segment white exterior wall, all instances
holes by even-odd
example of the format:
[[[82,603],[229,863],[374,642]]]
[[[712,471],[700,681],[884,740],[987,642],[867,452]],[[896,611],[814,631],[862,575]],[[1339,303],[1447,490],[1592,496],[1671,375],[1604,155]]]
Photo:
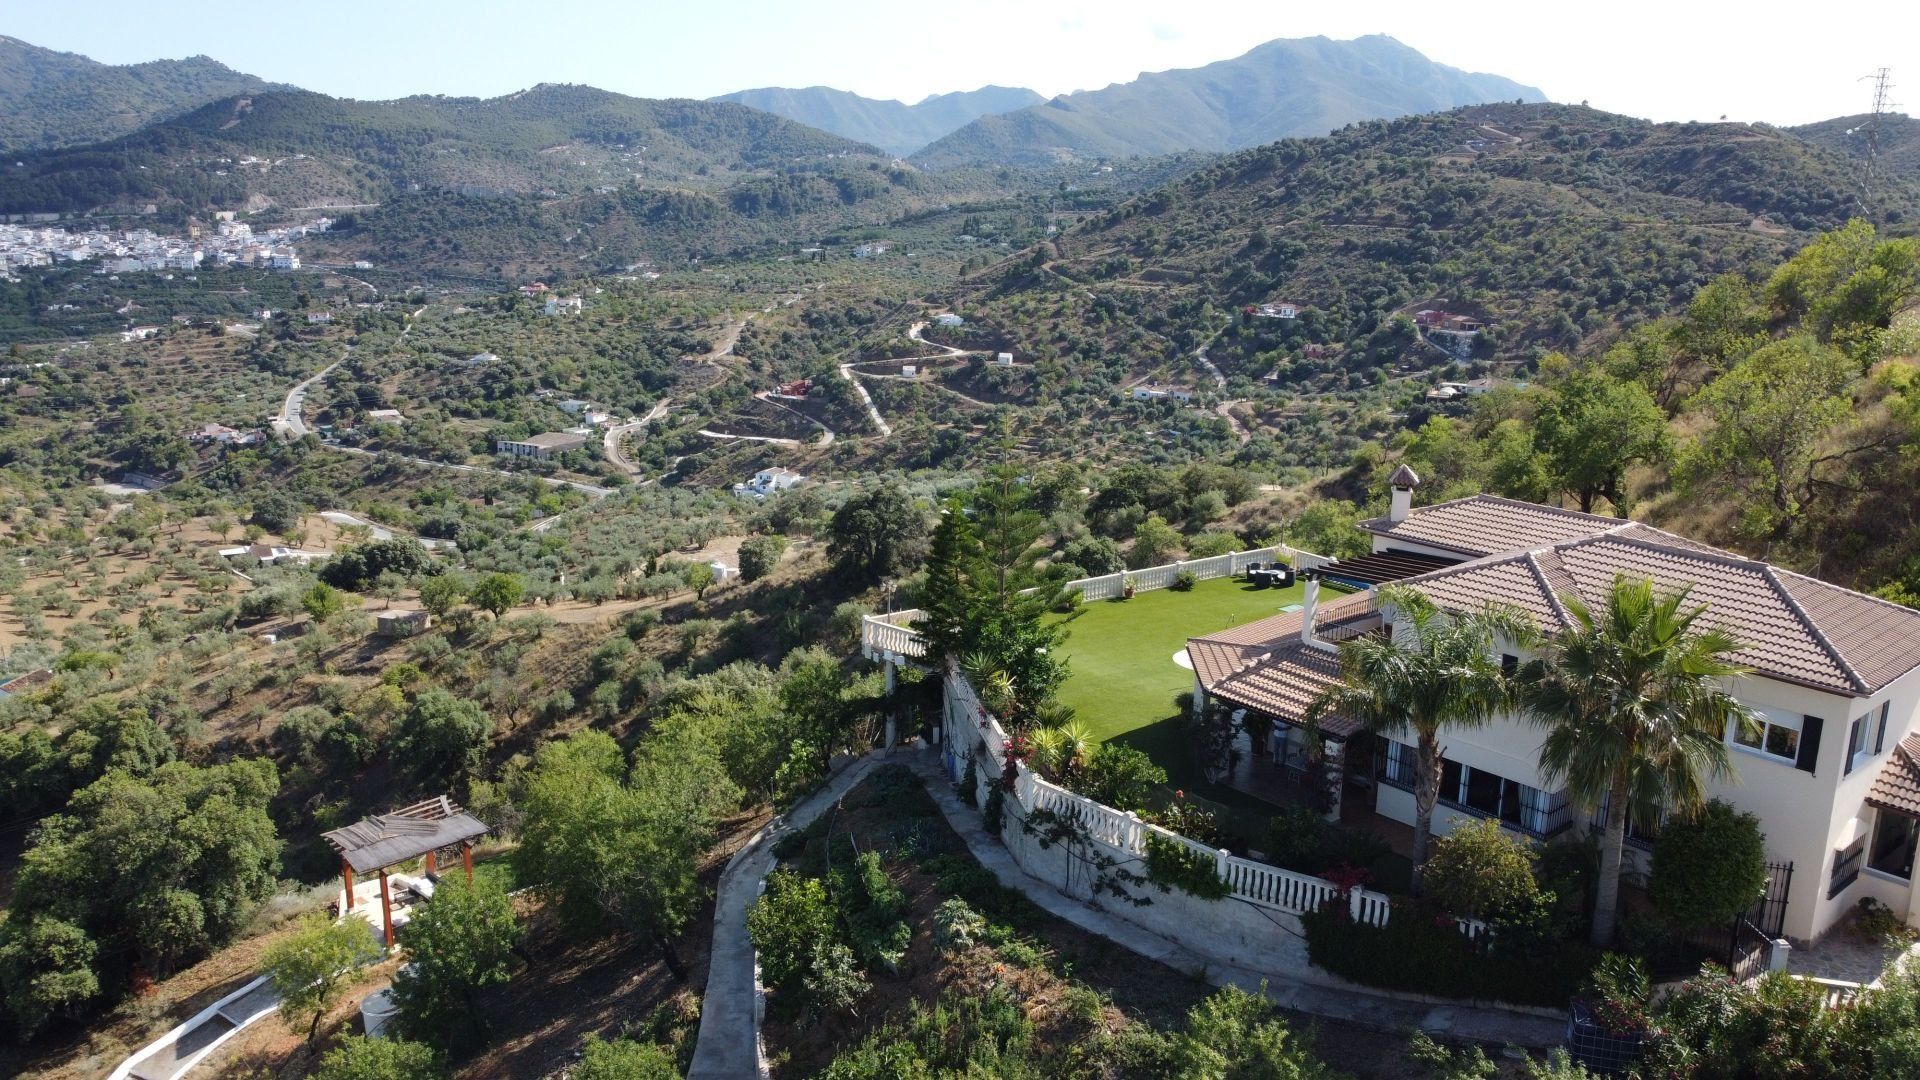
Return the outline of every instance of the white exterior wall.
[[[1787,937],[1802,943],[1816,939],[1869,894],[1920,924],[1920,901],[1908,883],[1863,870],[1858,880],[1829,901],[1827,891],[1836,852],[1861,835],[1870,838],[1875,811],[1864,802],[1876,775],[1902,737],[1920,727],[1920,671],[1910,672],[1870,699],[1845,697],[1756,676],[1734,679],[1728,689],[1747,705],[1799,716],[1818,716],[1824,719],[1814,772],[1727,741],[1735,777],[1709,783],[1707,793],[1759,818],[1770,860],[1794,863],[1785,924]],[[1509,715],[1477,728],[1442,731],[1442,756],[1542,790],[1561,790],[1542,781],[1538,762],[1545,729]],[[1873,730],[1868,733],[1869,757],[1849,775],[1843,775],[1848,735],[1853,719],[1870,713],[1875,727],[1882,702],[1892,702],[1882,752],[1873,756]],[[1382,783],[1377,786],[1376,811],[1408,825],[1415,819],[1412,794]],[[1434,834],[1443,835],[1472,816],[1437,805],[1434,817]],[[1628,846],[1628,865],[1632,871],[1645,872],[1647,857]],[[1571,811],[1576,827],[1584,825],[1590,813],[1575,806]]]

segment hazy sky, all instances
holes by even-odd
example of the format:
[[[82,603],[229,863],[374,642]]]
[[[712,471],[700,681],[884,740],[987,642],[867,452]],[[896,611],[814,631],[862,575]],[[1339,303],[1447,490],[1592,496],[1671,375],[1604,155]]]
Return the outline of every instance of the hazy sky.
[[[1550,97],[1660,120],[1729,118],[1789,124],[1866,111],[1871,91],[1861,77],[1882,64],[1894,68],[1895,100],[1920,103],[1920,4],[1910,0],[1832,0],[1818,5],[1688,0],[1574,4],[1545,0],[1440,4],[1367,1],[1310,5],[1284,0],[778,0],[651,0],[541,4],[492,0],[288,3],[271,0],[75,0],[58,4],[11,0],[0,7],[0,33],[115,64],[204,53],[242,71],[344,97],[381,98],[423,93],[493,96],[545,81],[583,83],[635,95],[705,97],[748,87],[825,85],[904,100],[991,83],[1028,86],[1048,95],[1127,81],[1143,71],[1196,66],[1237,55],[1273,37],[1392,35],[1438,61],[1539,86]]]

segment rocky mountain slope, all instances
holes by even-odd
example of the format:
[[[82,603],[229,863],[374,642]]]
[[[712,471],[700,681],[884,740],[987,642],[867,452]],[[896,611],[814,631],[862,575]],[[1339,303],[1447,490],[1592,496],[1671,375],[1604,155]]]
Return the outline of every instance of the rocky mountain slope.
[[[11,37],[0,36],[0,151],[12,152],[90,143],[125,135],[151,122],[175,116],[223,96],[279,88],[256,77],[233,70],[204,56],[120,66],[103,64],[80,55],[41,48]]]
[[[979,119],[915,154],[915,161],[933,168],[968,163],[1035,163],[1070,158],[1112,158],[1193,150],[1231,151],[1293,137],[1322,135],[1353,122],[1429,112],[1493,101],[1543,101],[1540,91],[1498,76],[1471,73],[1437,63],[1388,36],[1376,35],[1341,42],[1322,37],[1270,41],[1239,57],[1196,68],[1144,74],[1132,82],[1066,95],[1013,113]]]
[[[795,89],[774,87],[745,90],[711,99],[749,105],[905,157],[980,117],[1011,112],[1045,101],[1043,97],[1030,89],[987,86],[975,90],[933,95],[911,106],[896,100],[878,100],[826,86]]]

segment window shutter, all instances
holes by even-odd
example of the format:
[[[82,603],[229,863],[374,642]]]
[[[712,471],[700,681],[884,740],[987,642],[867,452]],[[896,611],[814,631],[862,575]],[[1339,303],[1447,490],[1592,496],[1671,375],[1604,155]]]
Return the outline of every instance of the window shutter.
[[[1795,767],[1809,773],[1815,773],[1823,725],[1823,718],[1809,715],[1804,716]]]
[[[1855,759],[1857,755],[1856,748],[1862,743],[1863,729],[1868,720],[1868,716],[1863,716],[1854,720],[1849,728],[1847,742],[1843,754],[1843,776],[1850,775],[1854,768]]]
[[[1878,723],[1874,751],[1877,756],[1884,750],[1884,744],[1888,725],[1890,706],[1890,702],[1885,702],[1882,707]]]

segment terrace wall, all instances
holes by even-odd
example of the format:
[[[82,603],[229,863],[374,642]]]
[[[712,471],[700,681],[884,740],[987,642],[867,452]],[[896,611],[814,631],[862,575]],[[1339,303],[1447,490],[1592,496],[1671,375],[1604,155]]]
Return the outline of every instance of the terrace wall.
[[[1298,917],[1336,898],[1340,890],[1330,882],[1219,851],[1050,783],[1019,763],[1011,788],[1004,796],[1002,841],[1025,872],[1077,898],[1096,899],[1094,863],[1110,859],[1115,867],[1144,875],[1147,836],[1153,835],[1201,852],[1213,860],[1230,893],[1225,900],[1207,900],[1176,889],[1163,892],[1155,885],[1131,886],[1128,891],[1153,902],[1138,906],[1099,897],[1115,914],[1168,939],[1201,948],[1231,947],[1251,955],[1282,955],[1295,946],[1303,930]],[[1003,783],[1007,735],[983,705],[963,673],[952,669],[946,674],[942,750],[949,776],[959,781],[971,759],[979,782],[972,798],[983,808],[991,785]],[[1074,852],[1065,843],[1046,847],[1021,826],[1041,810],[1084,824],[1090,851]],[[1385,926],[1391,907],[1386,894],[1356,888],[1347,897],[1355,920]],[[1471,937],[1485,929],[1480,923],[1462,920],[1458,926]]]

